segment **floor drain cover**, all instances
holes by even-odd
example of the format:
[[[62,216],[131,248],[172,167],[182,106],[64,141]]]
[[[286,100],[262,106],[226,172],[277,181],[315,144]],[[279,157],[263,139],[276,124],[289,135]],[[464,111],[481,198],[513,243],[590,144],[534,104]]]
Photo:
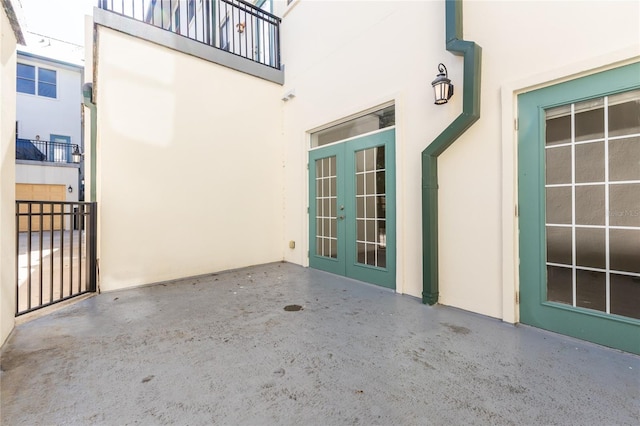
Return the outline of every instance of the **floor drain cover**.
[[[288,305],[284,307],[284,310],[287,311],[298,311],[302,310],[302,306],[293,304],[295,305]]]

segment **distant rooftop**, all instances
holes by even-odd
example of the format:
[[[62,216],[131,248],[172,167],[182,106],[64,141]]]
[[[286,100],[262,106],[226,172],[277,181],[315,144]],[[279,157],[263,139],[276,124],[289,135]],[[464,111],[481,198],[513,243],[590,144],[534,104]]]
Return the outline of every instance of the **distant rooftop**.
[[[64,62],[82,67],[84,67],[84,47],[76,44],[44,35],[26,31],[24,33],[26,41],[26,46],[20,46],[19,51],[38,56],[55,60],[55,61]]]

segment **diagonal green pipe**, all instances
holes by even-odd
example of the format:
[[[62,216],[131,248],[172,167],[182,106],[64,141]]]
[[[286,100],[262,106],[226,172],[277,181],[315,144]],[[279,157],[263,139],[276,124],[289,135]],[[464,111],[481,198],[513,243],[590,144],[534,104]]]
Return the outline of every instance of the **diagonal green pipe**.
[[[422,302],[431,305],[437,303],[439,294],[438,275],[438,181],[437,158],[480,117],[481,48],[474,42],[462,40],[463,27],[462,10],[462,0],[446,0],[446,50],[464,58],[463,81],[463,111],[422,153],[422,195],[423,217],[423,285]]]

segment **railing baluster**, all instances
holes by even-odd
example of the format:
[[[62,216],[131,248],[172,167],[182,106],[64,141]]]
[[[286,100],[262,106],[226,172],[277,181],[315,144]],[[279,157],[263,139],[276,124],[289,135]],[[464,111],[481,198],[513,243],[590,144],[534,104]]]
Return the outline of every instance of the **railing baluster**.
[[[69,266],[70,266],[69,273],[69,277],[70,295],[73,294],[73,264],[74,242],[73,209],[73,205],[69,205],[70,210],[69,213],[70,227],[69,225],[70,233],[70,241],[69,254],[70,252],[69,259],[70,259]]]
[[[15,249],[16,247],[15,256],[15,276],[17,285],[16,288],[16,295],[15,299],[16,305],[15,312],[17,316],[19,309],[20,304],[20,299],[19,295],[20,291],[19,259],[20,253],[20,207],[21,203],[18,201],[16,201],[15,206],[16,210],[15,231]]]
[[[43,294],[44,290],[43,281],[43,229],[44,225],[43,220],[43,213],[44,203],[40,201],[39,208],[39,263],[38,267],[39,277],[39,287],[40,291],[39,298],[39,304],[42,305],[43,303]]]
[[[146,2],[142,0],[131,0],[130,7],[125,7],[125,0],[121,0],[121,8],[119,12],[114,9],[112,0],[110,9],[107,0],[101,0],[98,7],[156,26],[156,11],[160,11],[159,27],[191,39],[229,52],[276,69],[280,69],[280,34],[279,30],[280,18],[244,0],[227,0],[203,1],[198,14],[198,5],[194,4],[193,16],[190,16],[189,1],[175,4],[173,0],[161,0]],[[227,18],[224,35],[227,42],[227,46],[222,46],[218,37],[222,37],[220,23],[224,24]],[[136,15],[136,1],[142,1],[138,5],[142,10]],[[165,15],[169,21],[165,23]],[[186,23],[186,31],[183,24]]]
[[[27,278],[27,308],[31,308],[31,251],[32,247],[31,243],[32,221],[32,206],[30,202],[28,205],[28,213],[27,220],[28,218],[27,243]]]
[[[54,210],[53,203],[49,203],[49,215],[50,223],[49,232],[50,250],[49,254],[50,260],[50,302],[53,302],[54,286],[54,222]]]
[[[64,294],[63,284],[64,278],[64,205],[60,203],[60,221],[61,219],[60,226],[60,294],[62,298]]]

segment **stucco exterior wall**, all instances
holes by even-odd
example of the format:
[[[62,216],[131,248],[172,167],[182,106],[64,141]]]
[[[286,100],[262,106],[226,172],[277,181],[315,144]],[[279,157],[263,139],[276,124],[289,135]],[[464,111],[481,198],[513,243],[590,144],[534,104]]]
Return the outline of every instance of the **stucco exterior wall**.
[[[283,11],[282,38],[283,61],[286,66],[286,82],[280,93],[295,90],[296,97],[283,105],[285,160],[285,240],[303,241],[295,250],[285,250],[285,260],[308,265],[307,204],[307,169],[309,131],[387,101],[396,103],[397,209],[397,292],[420,297],[422,290],[421,182],[421,151],[462,111],[462,58],[445,51],[445,1],[374,2],[319,2],[299,0],[286,7],[283,2],[276,2],[276,10]],[[627,60],[638,44],[639,22],[638,2],[510,2],[466,1],[464,5],[464,38],[478,43],[483,49],[482,76],[482,111],[480,120],[439,158],[439,247],[440,303],[513,322],[517,320],[515,299],[517,262],[514,208],[515,160],[503,156],[504,137],[515,147],[513,119],[505,125],[502,113],[501,92],[506,83],[577,64],[573,72],[591,72],[595,64],[590,58],[608,56],[624,47]],[[439,61],[447,66],[450,78],[456,86],[456,94],[446,106],[435,106],[430,82],[435,78]]]
[[[13,328],[15,321],[15,286],[16,282],[15,269],[16,255],[15,250],[15,135],[16,97],[15,90],[16,68],[16,38],[6,15],[4,8],[0,6],[0,236],[0,346],[4,343]]]
[[[67,136],[71,137],[70,143],[82,146],[81,131],[81,112],[82,98],[81,94],[82,76],[82,69],[62,66],[49,61],[45,61],[30,57],[19,55],[17,62],[56,71],[57,85],[57,98],[55,99],[24,93],[17,93],[17,107],[18,133],[20,138],[29,139],[35,139],[36,135],[40,135],[40,140],[51,140],[50,134]]]
[[[102,27],[98,26],[96,99],[98,127],[97,168],[99,219],[100,288],[110,290],[280,260],[283,256],[282,166],[280,86]]]

